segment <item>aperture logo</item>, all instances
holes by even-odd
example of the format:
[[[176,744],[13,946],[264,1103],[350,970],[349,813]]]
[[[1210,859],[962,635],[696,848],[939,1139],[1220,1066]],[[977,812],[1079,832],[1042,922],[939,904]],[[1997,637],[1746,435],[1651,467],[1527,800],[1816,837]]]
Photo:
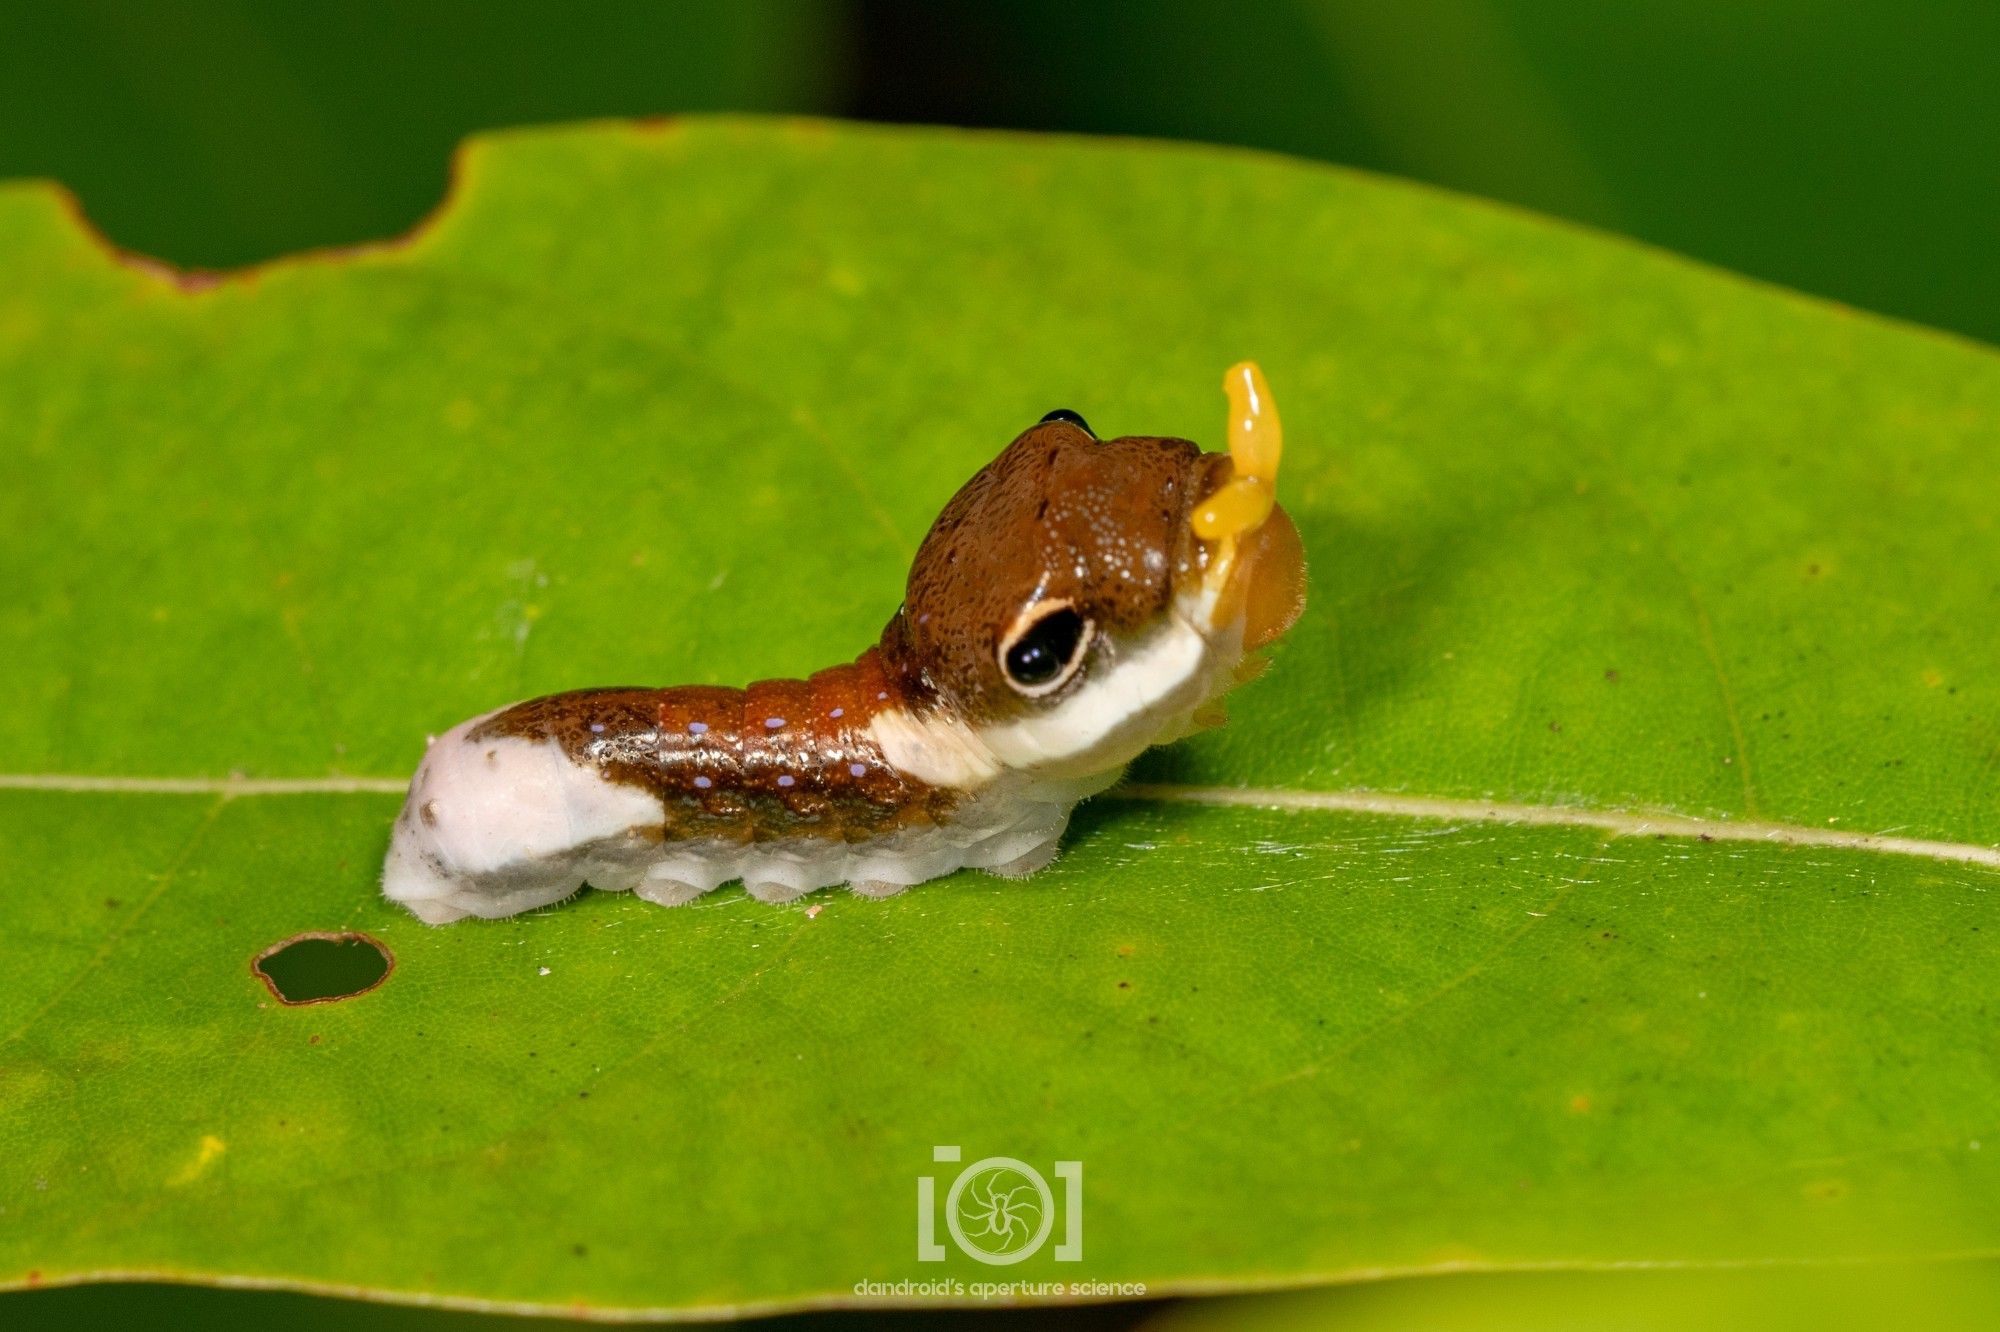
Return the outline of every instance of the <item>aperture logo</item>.
[[[1062,1232],[1051,1256],[1058,1262],[1082,1261],[1082,1166],[1080,1161],[1056,1161],[1052,1169],[1063,1193],[1060,1207],[1047,1179],[1034,1166],[1013,1157],[993,1156],[967,1164],[945,1190],[942,1210],[945,1229],[958,1248],[973,1259],[991,1265],[1012,1265],[1037,1253],[1055,1232],[1059,1210]],[[937,1236],[938,1206],[937,1177],[923,1174],[917,1181],[918,1261],[943,1262],[948,1252]],[[957,1145],[939,1145],[932,1150],[935,1163],[958,1163],[963,1155]]]

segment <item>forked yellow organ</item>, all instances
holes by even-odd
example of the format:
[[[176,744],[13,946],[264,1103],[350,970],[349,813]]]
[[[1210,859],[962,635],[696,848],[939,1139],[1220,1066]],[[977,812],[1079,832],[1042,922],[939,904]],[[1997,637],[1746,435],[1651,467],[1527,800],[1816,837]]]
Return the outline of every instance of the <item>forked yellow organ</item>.
[[[1194,533],[1206,541],[1219,541],[1256,529],[1270,516],[1275,500],[1275,481],[1282,454],[1282,425],[1261,370],[1253,361],[1237,363],[1224,376],[1224,390],[1229,400],[1228,443],[1235,474],[1191,515]]]

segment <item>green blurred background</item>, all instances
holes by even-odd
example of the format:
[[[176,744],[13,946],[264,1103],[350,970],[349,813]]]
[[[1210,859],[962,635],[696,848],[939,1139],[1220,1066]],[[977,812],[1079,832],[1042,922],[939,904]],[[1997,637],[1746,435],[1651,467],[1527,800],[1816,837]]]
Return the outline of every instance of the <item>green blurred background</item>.
[[[0,176],[49,176],[69,184],[94,222],[119,245],[190,267],[229,268],[300,248],[351,243],[405,231],[439,201],[453,143],[478,128],[585,117],[732,109],[1191,139],[1266,148],[1406,176],[1604,227],[1756,276],[1890,314],[2000,342],[2000,266],[1992,262],[2000,196],[2000,4],[1993,0],[1241,0],[1027,0],[987,5],[888,0],[730,0],[724,3],[483,0],[0,0]],[[1836,1296],[1818,1279],[1636,1276],[1461,1278],[1338,1294],[1313,1307],[1275,1306],[1267,1326],[1759,1326],[1779,1306],[1835,1327],[1868,1277]],[[0,1297],[0,1325],[19,1329],[111,1325],[446,1329],[526,1324],[283,1296],[127,1286]],[[1945,1289],[1973,1327],[1995,1301],[1990,1269],[1946,1279],[1901,1276],[1896,1308],[1908,1291]],[[1157,1309],[1078,1310],[1058,1320],[1068,1327],[1130,1327]],[[1001,1316],[1000,1326],[1051,1326],[1047,1315]],[[873,1318],[832,1318],[811,1327],[863,1327]]]
[[[437,202],[452,142],[479,127],[580,117],[732,109],[1183,138],[1256,146],[1398,174],[1580,220],[1790,286],[1990,340],[2000,340],[2000,266],[1992,262],[2000,196],[2000,4],[1989,0],[1380,0],[1027,0],[985,5],[892,0],[730,0],[726,3],[328,0],[0,0],[0,175],[50,175],[71,184],[96,222],[121,245],[190,266],[229,267],[290,250],[399,233]]]

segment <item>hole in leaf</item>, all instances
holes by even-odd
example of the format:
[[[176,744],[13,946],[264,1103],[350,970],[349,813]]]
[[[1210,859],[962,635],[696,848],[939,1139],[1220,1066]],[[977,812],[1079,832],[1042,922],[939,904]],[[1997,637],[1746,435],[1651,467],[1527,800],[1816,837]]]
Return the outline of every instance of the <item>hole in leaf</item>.
[[[252,960],[252,970],[280,1002],[292,1006],[336,1001],[357,996],[379,986],[394,967],[394,958],[388,947],[365,933],[354,932],[310,932],[293,936],[269,947]]]

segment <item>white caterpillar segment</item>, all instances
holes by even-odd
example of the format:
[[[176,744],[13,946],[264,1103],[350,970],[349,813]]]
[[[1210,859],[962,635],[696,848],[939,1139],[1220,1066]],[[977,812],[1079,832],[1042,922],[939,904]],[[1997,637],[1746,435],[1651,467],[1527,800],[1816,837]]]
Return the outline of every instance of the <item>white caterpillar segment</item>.
[[[1115,771],[1094,782],[1001,782],[969,799],[949,824],[911,827],[859,844],[803,835],[780,842],[662,841],[660,802],[645,791],[611,782],[569,759],[556,744],[508,738],[470,741],[476,718],[433,742],[420,767],[392,840],[384,875],[384,893],[428,923],[443,924],[470,916],[495,919],[559,902],[587,885],[605,891],[628,891],[659,905],[682,905],[734,880],[760,901],[782,903],[819,889],[846,884],[866,896],[882,896],[965,867],[1017,875],[1052,860],[1074,803],[1115,777]]]
[[[850,891],[861,897],[879,900],[898,895],[906,891],[911,885],[904,883],[894,883],[877,880],[860,880],[849,883]]]
[[[503,737],[474,741],[469,735],[485,718],[480,716],[453,728],[428,746],[395,829],[383,876],[383,893],[432,924],[469,916],[498,917],[544,905],[571,894],[581,882],[567,871],[601,870],[610,879],[628,855],[646,844],[645,830],[660,825],[660,803],[642,791],[614,783],[571,761],[555,743]],[[555,865],[565,866],[565,874],[550,875]]]
[[[931,787],[965,790],[978,789],[999,774],[1003,761],[963,722],[951,714],[939,712],[918,716],[892,705],[871,718],[867,732],[889,763],[903,773]]]
[[[979,730],[976,738],[1006,767],[1042,776],[1074,776],[1119,769],[1148,747],[1190,731],[1192,715],[1225,687],[1222,683],[1237,666],[1241,656],[1241,626],[1225,626],[1207,635],[1194,626],[1210,622],[1212,597],[1189,598],[1150,635],[1085,682],[1054,708]]]
[[[660,865],[645,871],[631,890],[641,899],[658,905],[670,907],[684,905],[696,899],[708,890],[697,883],[676,877],[668,867]]]
[[[997,876],[1009,878],[1023,878],[1038,872],[1052,863],[1060,849],[1059,835],[1037,845],[1010,861],[990,867],[990,872]]]
[[[785,880],[746,880],[744,886],[748,895],[757,900],[769,904],[782,904],[796,899],[809,890]]]

